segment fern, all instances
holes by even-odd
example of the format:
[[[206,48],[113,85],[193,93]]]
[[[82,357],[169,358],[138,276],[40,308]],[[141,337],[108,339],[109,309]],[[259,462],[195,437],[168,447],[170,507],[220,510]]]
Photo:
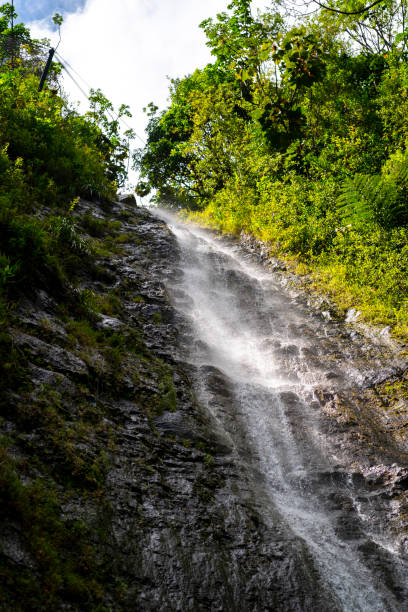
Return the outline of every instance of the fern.
[[[374,221],[374,213],[372,203],[375,199],[378,188],[379,179],[382,178],[377,176],[371,177],[366,175],[356,174],[353,178],[349,178],[344,181],[341,187],[341,191],[337,201],[338,209],[341,217],[346,224],[356,225],[366,222]]]
[[[369,223],[376,223],[382,227],[389,228],[405,224],[408,219],[407,192],[408,188],[408,159],[399,153],[398,159],[396,155],[389,159],[382,174],[370,175],[357,174],[353,177],[343,181],[337,203],[339,213],[345,224],[349,224],[355,227],[361,225]]]

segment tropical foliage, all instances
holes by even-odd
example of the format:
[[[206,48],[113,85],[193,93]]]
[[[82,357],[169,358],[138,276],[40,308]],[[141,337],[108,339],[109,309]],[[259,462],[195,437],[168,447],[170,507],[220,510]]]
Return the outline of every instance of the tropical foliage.
[[[100,305],[91,291],[81,290],[78,277],[85,269],[89,274],[104,275],[96,263],[96,256],[103,250],[110,255],[120,249],[119,222],[80,216],[76,208],[80,196],[107,208],[126,172],[130,133],[120,135],[119,118],[130,113],[124,104],[117,112],[99,90],[91,92],[89,112],[81,116],[58,91],[60,67],[54,63],[43,91],[38,92],[40,77],[48,54],[41,42],[32,40],[26,26],[10,22],[16,16],[10,3],[0,7],[0,428],[0,519],[5,526],[11,519],[21,537],[21,545],[30,559],[29,565],[15,563],[2,548],[0,558],[0,609],[20,610],[55,610],[66,604],[70,608],[102,611],[106,585],[115,578],[110,563],[101,552],[96,528],[81,517],[77,520],[62,510],[69,499],[87,508],[92,496],[99,508],[105,508],[105,480],[110,439],[108,428],[101,445],[83,443],[94,439],[101,421],[90,413],[82,400],[74,402],[72,411],[59,401],[58,385],[34,384],[31,372],[31,359],[38,365],[37,357],[14,345],[15,330],[32,332],[15,310],[24,298],[34,301],[41,292],[54,302],[61,324],[67,327],[67,342],[73,351],[92,342],[107,356],[106,384],[116,389],[126,341],[124,335],[99,333],[96,327],[97,313],[108,310],[110,314],[120,300],[117,295],[100,298]],[[82,384],[80,393],[91,397],[94,378],[92,374]],[[55,332],[44,317],[41,335],[49,333],[49,343],[56,343]],[[175,392],[163,384],[163,398],[169,403]],[[166,372],[161,361],[151,356],[149,362]],[[91,412],[102,414],[94,401]],[[24,443],[25,432],[29,432],[30,442]],[[61,18],[57,15],[53,22],[60,26]],[[103,236],[103,244],[92,236]],[[138,346],[134,339],[131,350]]]
[[[47,55],[42,44],[32,39],[29,30],[22,24],[10,25],[17,16],[10,4],[0,6],[0,279],[0,323],[12,293],[20,286],[32,283],[45,267],[54,270],[56,276],[62,274],[67,251],[77,253],[80,246],[71,217],[73,201],[80,196],[91,199],[107,200],[115,195],[117,187],[125,180],[131,131],[121,134],[119,122],[121,117],[130,115],[128,107],[123,104],[117,112],[100,90],[90,92],[90,110],[84,115],[79,114],[58,91],[60,67],[54,63],[46,87],[39,93],[39,80]],[[53,20],[60,26],[62,18],[57,14]]]
[[[408,195],[407,188],[408,88],[406,19],[408,3],[380,0],[367,10],[362,0],[330,0],[326,3],[309,2],[305,16],[287,17],[293,4],[273,3],[270,9],[254,15],[250,0],[233,0],[225,11],[201,24],[215,61],[185,78],[171,83],[169,108],[160,111],[151,104],[147,146],[135,156],[142,178],[140,188],[144,194],[153,190],[156,201],[188,210],[196,220],[228,232],[248,231],[269,242],[273,252],[301,263],[300,269],[311,272],[319,286],[333,293],[342,306],[358,306],[372,320],[394,323],[401,334],[407,333],[407,249]]]

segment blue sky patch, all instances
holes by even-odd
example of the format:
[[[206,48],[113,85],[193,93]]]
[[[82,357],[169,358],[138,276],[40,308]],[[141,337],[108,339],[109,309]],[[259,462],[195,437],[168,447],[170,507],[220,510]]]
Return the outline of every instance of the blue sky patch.
[[[27,24],[35,20],[48,19],[50,20],[49,28],[53,25],[50,18],[56,13],[65,14],[74,12],[79,8],[84,6],[87,0],[14,0],[15,9],[18,14],[18,21],[23,22]]]

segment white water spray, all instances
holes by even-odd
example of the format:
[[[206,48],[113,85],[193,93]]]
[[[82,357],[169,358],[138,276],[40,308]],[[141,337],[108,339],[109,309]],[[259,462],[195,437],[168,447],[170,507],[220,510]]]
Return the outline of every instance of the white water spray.
[[[211,367],[231,388],[231,399],[221,407],[214,401],[211,387],[204,378],[199,385],[199,398],[226,431],[237,449],[245,442],[247,453],[237,450],[240,460],[262,475],[262,482],[255,486],[262,490],[264,521],[273,529],[277,514],[287,527],[287,538],[299,538],[311,555],[322,580],[332,592],[339,609],[348,612],[377,612],[400,610],[400,605],[385,585],[380,583],[359,552],[367,537],[361,530],[345,526],[341,531],[341,504],[333,509],[331,500],[347,492],[347,481],[337,484],[338,473],[332,459],[325,455],[319,442],[319,424],[315,406],[311,400],[314,387],[327,384],[327,380],[347,380],[349,384],[361,380],[362,374],[349,355],[343,353],[339,362],[337,340],[328,325],[316,323],[316,317],[298,306],[267,273],[246,262],[229,246],[193,227],[174,224],[170,227],[182,248],[184,280],[174,293],[174,305],[190,321],[193,334],[187,349],[187,358],[199,370]],[[348,515],[356,521],[356,513]]]

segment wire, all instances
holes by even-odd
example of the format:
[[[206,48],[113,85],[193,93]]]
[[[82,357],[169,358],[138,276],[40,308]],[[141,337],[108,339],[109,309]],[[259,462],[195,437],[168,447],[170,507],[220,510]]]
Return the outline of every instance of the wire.
[[[42,43],[39,41],[30,41],[29,45],[30,44],[32,46],[41,47],[45,49],[49,49],[51,47],[48,45],[46,45]]]
[[[126,121],[125,122],[121,116],[119,119],[125,127],[126,127],[133,132],[138,139],[145,145],[146,145],[146,143],[135,131]]]
[[[85,96],[89,101],[89,94],[86,94],[82,88],[77,82],[72,75],[66,66],[69,66],[70,70],[76,74],[79,79],[87,86],[89,90],[93,89],[91,85],[81,77],[78,72],[74,69],[70,63],[66,60],[58,53],[55,54],[58,56],[60,62],[63,66],[67,73],[80,90]],[[107,113],[112,121],[116,120],[112,113],[107,109]]]
[[[61,64],[65,71],[71,79],[81,92],[87,100],[89,100],[89,96],[79,84],[73,76],[68,69],[64,64],[64,63],[60,61]]]
[[[62,63],[60,54],[56,54],[59,56],[60,62],[66,72],[87,100],[89,100],[89,96],[88,95],[79,84],[65,65]],[[129,169],[131,153],[129,145],[129,138],[128,140],[128,146],[129,152],[127,166],[127,173],[129,173]],[[73,70],[71,66],[69,67]]]
[[[69,67],[71,71],[75,73],[78,78],[86,85],[89,90],[93,89],[91,85],[74,69],[70,63],[66,60],[58,53],[56,53],[56,54],[61,61],[68,73],[69,73],[66,67],[67,66]],[[112,113],[107,109],[107,112],[111,120],[114,121],[115,119]],[[79,86],[74,79],[73,79],[75,83],[79,88]],[[87,99],[89,99],[89,95],[86,95]],[[83,89],[81,88],[80,88],[82,92],[83,94]],[[70,75],[71,77],[72,79],[72,75]]]
[[[56,55],[69,75],[73,81],[79,88],[82,93],[89,99],[88,95],[84,93],[84,91],[78,84],[68,70],[67,65],[71,71],[87,86],[89,90],[93,89],[91,85],[76,71],[68,61],[63,58],[59,52],[56,52]],[[140,141],[145,145],[146,143],[135,131],[122,117],[115,118],[109,110],[107,112],[113,122],[114,121],[119,120],[127,129],[131,130]]]
[[[67,66],[68,66],[71,71],[76,74],[79,79],[90,89],[92,89],[91,85],[77,72],[67,60],[62,57],[60,53],[56,50],[56,54],[62,62],[63,63]]]

